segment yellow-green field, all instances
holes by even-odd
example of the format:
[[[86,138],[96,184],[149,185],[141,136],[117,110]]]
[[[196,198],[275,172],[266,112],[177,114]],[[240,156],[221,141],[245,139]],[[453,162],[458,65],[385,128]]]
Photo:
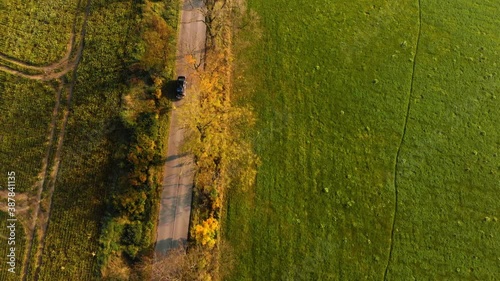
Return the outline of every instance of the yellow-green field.
[[[2,38],[0,45],[0,54],[19,61],[33,65],[46,65],[57,61],[63,58],[68,49],[68,45],[71,41],[72,34],[79,33],[81,28],[86,1],[82,0],[30,0],[26,1],[10,0],[2,0],[0,3],[0,38]]]
[[[116,1],[92,0],[87,19],[83,25],[88,1],[0,1],[1,24],[9,23],[1,34],[4,45],[0,45],[0,175],[6,175],[7,171],[15,170],[20,213],[19,220],[31,227],[36,217],[34,234],[27,228],[26,242],[20,225],[16,275],[8,275],[7,271],[1,271],[0,280],[63,280],[98,280],[103,276],[101,270],[110,254],[121,257],[122,231],[115,232],[116,236],[107,235],[101,226],[116,216],[117,225],[123,229],[123,218],[111,207],[115,192],[129,187],[118,180],[129,172],[121,165],[128,155],[121,155],[131,137],[131,129],[124,129],[121,123],[122,97],[128,93],[131,79],[142,80],[148,74],[137,67],[143,51],[141,32],[144,27],[135,25],[146,5],[132,1]],[[149,235],[154,226],[156,185],[152,184],[147,191],[149,195],[146,201],[143,235],[136,249],[143,251],[154,241]],[[82,55],[72,53],[68,63],[58,65],[51,69],[33,66],[53,63],[64,56],[71,36],[75,33],[75,46],[80,50],[81,28],[85,28],[85,44]],[[159,150],[165,148],[158,138],[167,132],[168,118],[164,113],[157,122],[162,131],[153,136]],[[153,4],[158,11],[170,10],[164,14],[177,21],[172,5]],[[25,37],[19,35],[14,27],[31,28]],[[126,257],[120,266],[126,269],[133,262]],[[0,242],[6,246],[4,226],[0,235]],[[163,100],[164,112],[168,112],[168,101]],[[104,243],[112,243],[112,247],[104,249]],[[50,77],[43,76],[44,71],[52,72]],[[8,250],[2,245],[2,255]],[[145,90],[147,84],[135,91]],[[4,213],[0,213],[4,225]],[[119,272],[123,268],[113,268]]]
[[[10,218],[8,214],[0,210],[0,220],[2,223],[2,227],[0,230],[0,242],[2,246],[0,248],[0,254],[4,260],[4,264],[0,273],[0,280],[11,281],[19,280],[19,274],[21,267],[20,263],[24,254],[25,250],[25,231],[19,221],[15,222],[14,234],[11,236],[11,232],[7,225],[11,224],[6,221]],[[12,254],[11,248],[15,248],[13,252],[16,258],[14,266],[15,266],[14,272],[8,271],[12,266],[11,264],[7,264],[7,262],[10,262],[10,257],[7,256]],[[11,237],[15,239],[8,240]]]

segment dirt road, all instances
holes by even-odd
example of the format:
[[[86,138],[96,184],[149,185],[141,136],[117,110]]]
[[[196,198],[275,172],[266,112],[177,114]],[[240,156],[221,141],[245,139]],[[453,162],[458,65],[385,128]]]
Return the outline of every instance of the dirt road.
[[[180,148],[184,138],[179,118],[183,101],[176,101],[172,112],[168,144],[168,154],[163,173],[163,189],[161,200],[160,212],[155,249],[157,253],[164,253],[169,249],[184,244],[188,237],[194,170],[192,156],[181,153]],[[189,83],[185,94],[190,95],[190,86],[197,81],[192,80],[194,71],[193,67],[186,62],[186,55],[194,55],[199,63],[204,56],[206,27],[202,21],[203,16],[199,9],[203,6],[202,0],[184,0],[179,31],[176,68],[177,75],[185,75]]]

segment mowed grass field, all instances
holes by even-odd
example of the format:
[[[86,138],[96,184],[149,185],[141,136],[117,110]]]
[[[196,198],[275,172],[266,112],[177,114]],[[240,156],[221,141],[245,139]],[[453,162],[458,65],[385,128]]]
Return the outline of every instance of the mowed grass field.
[[[62,58],[67,51],[67,47],[73,32],[79,33],[81,26],[85,9],[86,1],[82,0],[34,0],[24,1],[2,0],[0,3],[0,38],[2,38],[0,45],[0,52],[3,54],[26,63],[37,65],[45,65],[56,61]]]
[[[254,108],[259,119],[256,127],[248,132],[262,161],[254,190],[246,192],[235,189],[229,193],[223,236],[230,242],[235,259],[234,266],[227,280],[411,280],[417,279],[493,280],[500,275],[499,213],[500,191],[498,153],[500,149],[498,125],[500,117],[498,62],[500,58],[500,22],[494,14],[500,9],[499,2],[442,1],[438,4],[427,0],[392,3],[385,1],[338,1],[316,0],[273,1],[249,0],[249,7],[259,14],[262,38],[247,48],[237,51],[235,87],[239,101]],[[253,39],[253,32],[239,34],[243,41]]]

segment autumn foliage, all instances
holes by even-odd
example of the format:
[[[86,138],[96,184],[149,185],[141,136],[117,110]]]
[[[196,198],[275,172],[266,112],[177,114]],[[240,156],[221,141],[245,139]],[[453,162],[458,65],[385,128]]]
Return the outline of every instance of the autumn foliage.
[[[141,63],[146,70],[155,73],[160,73],[164,72],[168,58],[176,53],[169,49],[174,32],[174,31],[158,14],[151,13],[145,21],[146,29],[143,33],[142,36],[145,47],[144,52],[141,59]]]
[[[202,248],[206,253],[207,266],[198,268],[200,275],[212,276],[215,281],[219,273],[218,266],[218,248],[221,240],[220,233],[220,219],[223,212],[224,198],[229,189],[247,189],[252,187],[256,176],[256,170],[259,160],[253,152],[251,144],[245,137],[245,130],[256,122],[251,108],[237,106],[231,102],[231,68],[232,58],[230,50],[231,32],[226,30],[220,33],[216,41],[222,43],[216,48],[209,48],[206,52],[206,63],[203,67],[196,67],[195,61],[190,61],[196,71],[196,87],[190,89],[191,95],[187,96],[183,106],[181,119],[184,120],[184,126],[186,130],[186,143],[184,149],[188,152],[193,153],[196,167],[193,216],[190,234],[196,246]],[[217,20],[221,20],[224,14],[220,13]],[[220,28],[228,28],[223,24]]]
[[[198,242],[203,246],[205,246],[209,248],[213,248],[216,242],[215,238],[219,225],[218,221],[212,217],[209,217],[209,218],[205,220],[200,224],[199,224],[194,227],[195,239]]]
[[[251,144],[245,137],[245,130],[256,122],[251,108],[237,106],[231,102],[231,68],[232,58],[230,50],[231,42],[231,31],[228,24],[232,0],[204,0],[206,5],[205,18],[208,32],[207,47],[203,65],[193,56],[187,56],[187,63],[192,66],[195,73],[190,78],[191,82],[189,90],[178,116],[185,130],[185,144],[182,150],[193,155],[196,170],[189,246],[186,251],[179,249],[170,252],[166,258],[159,258],[150,266],[142,262],[143,270],[152,272],[152,280],[220,280],[220,249],[230,247],[221,242],[220,223],[223,212],[225,194],[231,189],[247,189],[253,186],[259,161],[253,152]],[[144,158],[131,157],[130,161],[140,163]],[[133,177],[134,183],[141,184],[141,178]],[[143,155],[142,149],[134,153],[134,156]],[[147,145],[136,148],[146,149]]]
[[[248,142],[243,139],[243,129],[252,125],[255,121],[252,112],[249,108],[234,106],[230,100],[230,89],[229,85],[230,61],[229,54],[224,52],[207,54],[207,68],[198,73],[200,79],[196,97],[188,101],[183,119],[188,132],[186,150],[194,154],[197,171],[195,182],[198,202],[204,213],[205,219],[212,217],[217,220],[220,215],[224,193],[231,187],[246,188],[252,185],[255,177],[255,167],[258,162]]]

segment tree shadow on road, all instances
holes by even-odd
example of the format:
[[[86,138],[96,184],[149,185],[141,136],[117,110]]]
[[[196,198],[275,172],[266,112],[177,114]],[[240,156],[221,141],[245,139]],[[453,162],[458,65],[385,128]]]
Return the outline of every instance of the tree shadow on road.
[[[166,162],[172,161],[177,159],[180,158],[181,158],[188,155],[188,153],[182,153],[178,154],[169,156],[166,158]]]
[[[185,248],[187,245],[187,240],[185,239],[179,239],[175,240],[171,238],[161,240],[156,243],[155,247],[155,251],[157,255],[165,255],[170,250],[175,249],[179,247],[181,247]]]

